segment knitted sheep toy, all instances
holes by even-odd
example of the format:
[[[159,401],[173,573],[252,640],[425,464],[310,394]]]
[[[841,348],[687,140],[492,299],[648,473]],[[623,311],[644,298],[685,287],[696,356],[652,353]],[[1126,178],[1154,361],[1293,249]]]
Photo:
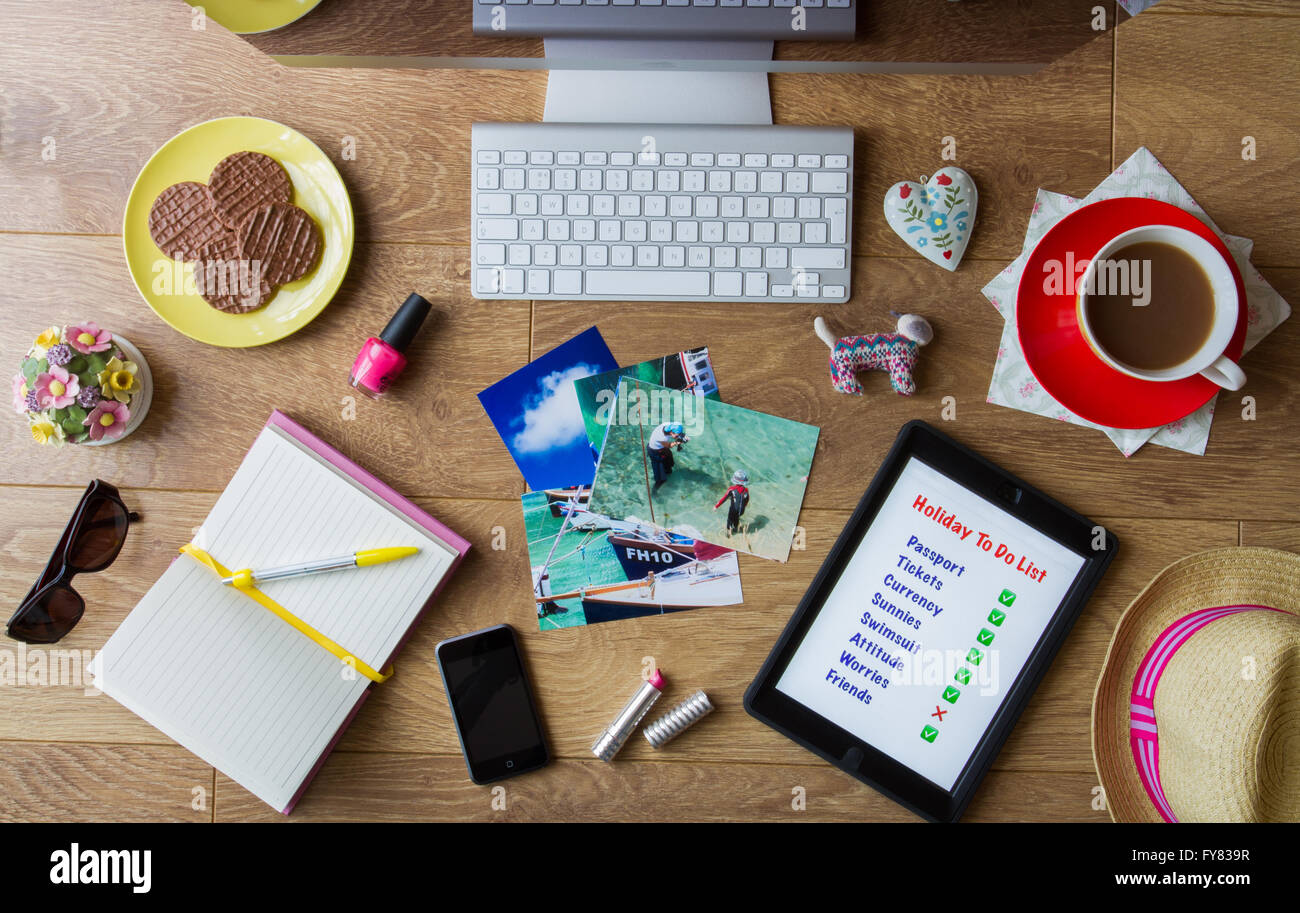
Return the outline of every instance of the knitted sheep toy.
[[[933,338],[932,326],[922,317],[914,314],[898,315],[892,312],[898,319],[897,332],[840,337],[836,339],[821,316],[815,318],[814,327],[817,336],[830,347],[830,371],[833,388],[844,393],[861,394],[863,389],[856,376],[858,370],[881,370],[888,373],[892,387],[901,395],[912,395],[916,388],[912,373],[917,358],[919,347],[928,344]]]

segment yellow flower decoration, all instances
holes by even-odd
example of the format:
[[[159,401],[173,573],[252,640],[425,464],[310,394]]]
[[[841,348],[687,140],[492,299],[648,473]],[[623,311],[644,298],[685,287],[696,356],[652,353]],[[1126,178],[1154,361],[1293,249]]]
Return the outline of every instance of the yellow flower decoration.
[[[36,442],[43,445],[47,444],[62,445],[66,436],[62,427],[50,421],[42,415],[31,420],[30,430],[33,437]]]
[[[132,395],[140,390],[140,383],[137,376],[138,364],[130,361],[123,361],[115,357],[107,362],[105,369],[97,375],[103,397],[113,399],[118,402],[127,403]]]
[[[43,357],[48,349],[55,345],[60,341],[61,331],[60,327],[52,326],[41,333],[36,339],[33,344],[33,348],[35,357]]]

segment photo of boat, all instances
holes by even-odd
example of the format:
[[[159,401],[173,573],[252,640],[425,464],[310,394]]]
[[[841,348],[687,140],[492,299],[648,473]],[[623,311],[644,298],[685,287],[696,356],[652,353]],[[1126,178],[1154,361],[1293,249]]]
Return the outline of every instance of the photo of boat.
[[[587,489],[559,489],[567,498],[551,500],[551,492],[529,492],[522,499],[531,568],[532,585],[540,629],[579,626],[596,622],[679,611],[700,606],[736,605],[743,601],[737,556],[733,550],[706,543],[684,532],[666,533],[632,516],[618,521],[588,510],[581,498]]]

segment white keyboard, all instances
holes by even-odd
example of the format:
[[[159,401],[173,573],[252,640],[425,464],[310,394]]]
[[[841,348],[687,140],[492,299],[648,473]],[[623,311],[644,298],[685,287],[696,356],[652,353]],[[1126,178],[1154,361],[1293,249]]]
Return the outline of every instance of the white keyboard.
[[[840,303],[849,299],[853,172],[852,128],[682,125],[478,124],[473,126],[472,256],[474,297],[484,299],[698,301],[779,301],[801,298]]]

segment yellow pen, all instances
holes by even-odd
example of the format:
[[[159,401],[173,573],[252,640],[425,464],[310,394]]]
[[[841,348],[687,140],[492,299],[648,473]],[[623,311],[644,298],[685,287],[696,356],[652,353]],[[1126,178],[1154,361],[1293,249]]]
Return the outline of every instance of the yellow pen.
[[[254,583],[293,577],[348,568],[370,566],[385,563],[416,554],[421,550],[417,547],[403,546],[363,550],[341,557],[319,560],[255,571],[244,569],[237,571],[231,576],[222,578],[221,583],[244,588],[251,587]]]

